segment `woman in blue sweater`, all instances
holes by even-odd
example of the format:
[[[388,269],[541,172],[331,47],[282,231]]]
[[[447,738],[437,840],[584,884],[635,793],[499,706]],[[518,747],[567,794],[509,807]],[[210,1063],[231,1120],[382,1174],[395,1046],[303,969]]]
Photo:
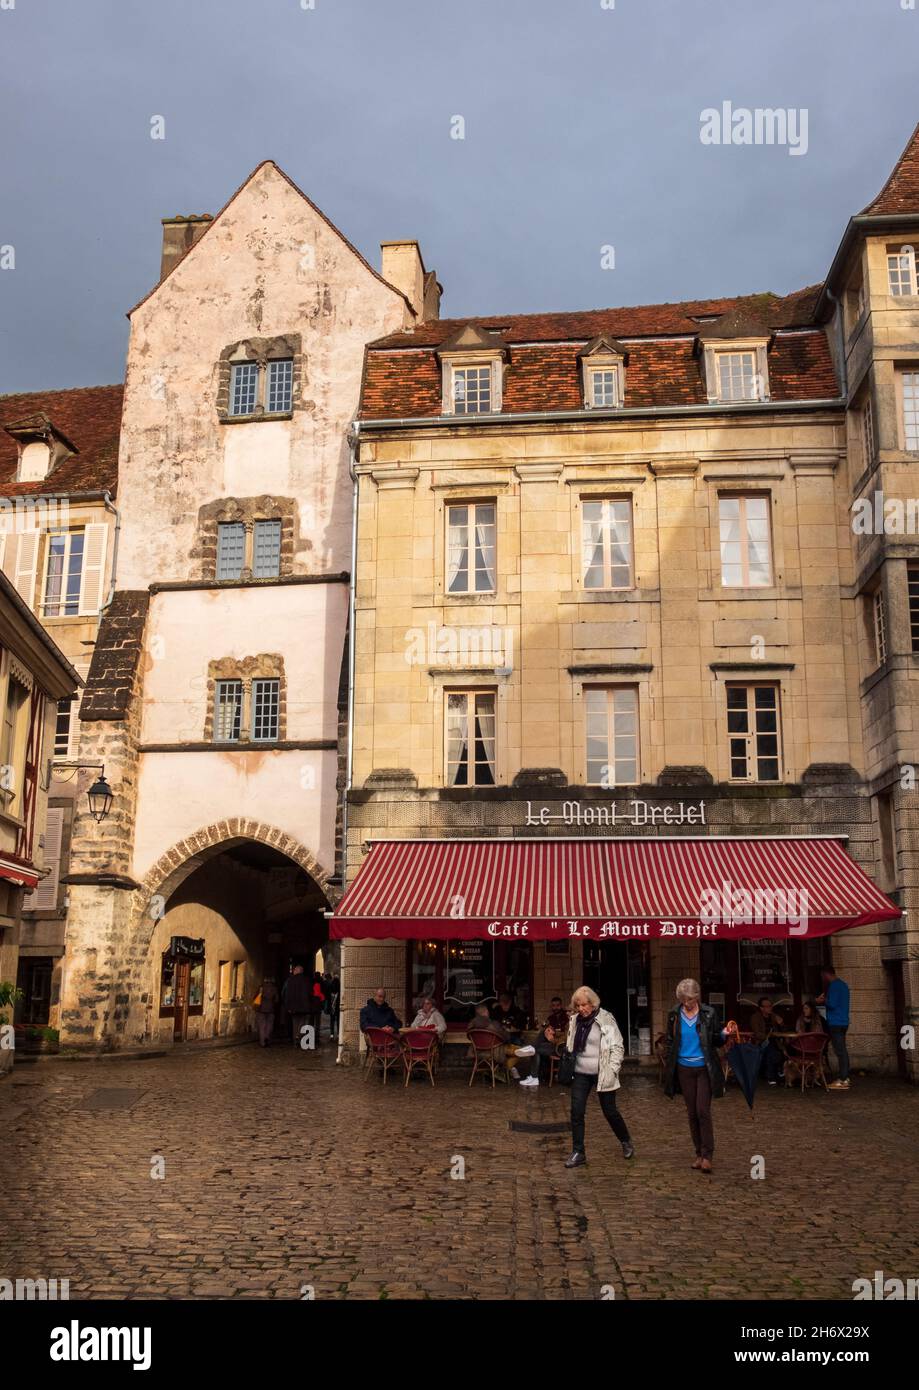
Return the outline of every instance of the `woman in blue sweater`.
[[[724,1095],[724,1075],[715,1049],[738,1030],[736,1023],[720,1030],[713,1008],[700,1003],[700,987],[697,981],[688,978],[681,981],[676,989],[677,1007],[670,1011],[667,1022],[668,1049],[664,1074],[664,1091],[671,1099],[678,1090],[683,1094],[696,1156],[691,1167],[707,1174],[711,1174],[714,1142],[711,1108],[712,1099]]]

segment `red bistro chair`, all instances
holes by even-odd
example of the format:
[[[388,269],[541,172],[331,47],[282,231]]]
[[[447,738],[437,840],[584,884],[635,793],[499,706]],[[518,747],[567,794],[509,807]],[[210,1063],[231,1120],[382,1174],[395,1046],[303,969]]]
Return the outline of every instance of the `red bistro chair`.
[[[403,1058],[405,1069],[405,1086],[407,1086],[414,1068],[419,1067],[428,1074],[432,1087],[434,1083],[434,1067],[438,1042],[437,1030],[433,1028],[408,1029],[402,1036]]]
[[[402,1041],[399,1034],[387,1032],[383,1029],[371,1027],[365,1030],[369,1057],[364,1077],[365,1081],[372,1070],[377,1066],[381,1069],[384,1083],[386,1083],[388,1071],[401,1062],[403,1055]]]
[[[823,1061],[829,1039],[826,1033],[801,1033],[794,1039],[786,1039],[786,1054],[789,1061],[793,1062],[800,1072],[802,1093],[805,1088],[809,1073],[813,1080],[819,1079],[827,1090],[828,1085],[823,1065]]]
[[[508,1081],[506,1052],[508,1045],[489,1030],[472,1028],[466,1032],[473,1049],[473,1062],[469,1085],[472,1085],[476,1072],[480,1069],[491,1074],[491,1084],[494,1089],[496,1075],[501,1076],[504,1081]]]

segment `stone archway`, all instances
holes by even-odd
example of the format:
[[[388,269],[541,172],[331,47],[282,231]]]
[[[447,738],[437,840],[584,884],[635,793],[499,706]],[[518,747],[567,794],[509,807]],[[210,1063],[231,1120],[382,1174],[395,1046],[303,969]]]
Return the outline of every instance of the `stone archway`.
[[[244,818],[233,818],[207,826],[178,842],[155,862],[144,877],[134,894],[137,925],[147,915],[150,902],[157,895],[167,900],[188,876],[210,857],[246,840],[257,841],[275,849],[303,869],[319,887],[329,906],[333,904],[336,895],[330,885],[330,874],[302,844],[284,832],[267,824]]]

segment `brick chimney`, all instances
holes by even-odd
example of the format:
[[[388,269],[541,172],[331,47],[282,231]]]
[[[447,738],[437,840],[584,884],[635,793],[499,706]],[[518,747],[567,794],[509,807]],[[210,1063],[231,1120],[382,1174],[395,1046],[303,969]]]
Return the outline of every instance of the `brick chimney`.
[[[436,320],[439,316],[441,288],[433,271],[426,271],[418,242],[413,240],[381,243],[381,272],[383,279],[403,293],[416,313],[418,323]]]
[[[198,215],[178,215],[174,217],[162,219],[163,233],[161,268],[160,278],[163,279],[185,253],[203,234],[214,219],[209,213]]]

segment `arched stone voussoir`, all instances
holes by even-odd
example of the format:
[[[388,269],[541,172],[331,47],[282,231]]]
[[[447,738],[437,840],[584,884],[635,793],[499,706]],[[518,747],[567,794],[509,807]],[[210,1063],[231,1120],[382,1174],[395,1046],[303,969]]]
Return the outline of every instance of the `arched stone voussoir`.
[[[305,846],[286,833],[271,825],[242,818],[235,818],[205,827],[185,837],[160,856],[147,873],[133,896],[138,915],[145,914],[152,899],[158,895],[166,902],[186,878],[211,857],[248,840],[260,841],[276,849],[301,868],[315,881],[330,907],[336,898],[329,883],[330,873]]]

